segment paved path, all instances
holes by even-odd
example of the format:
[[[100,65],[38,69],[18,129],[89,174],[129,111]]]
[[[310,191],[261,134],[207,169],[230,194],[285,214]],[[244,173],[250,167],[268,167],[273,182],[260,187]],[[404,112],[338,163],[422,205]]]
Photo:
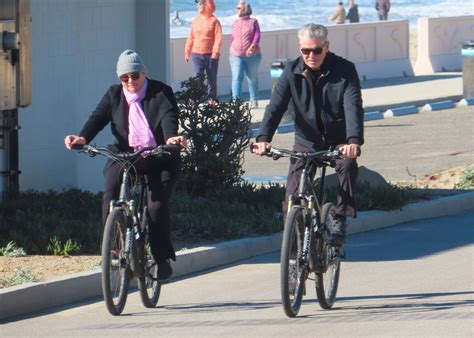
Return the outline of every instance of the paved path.
[[[474,106],[468,106],[438,111],[424,112],[416,114],[365,122],[365,142],[362,155],[358,160],[359,164],[379,173],[387,180],[391,181],[404,180],[413,180],[415,176],[422,179],[426,175],[437,171],[467,164],[474,163]],[[275,162],[266,157],[261,158],[246,152],[244,166],[245,176],[281,176],[286,177],[288,170],[288,161],[284,159]],[[294,133],[275,134],[273,144],[277,147],[291,147],[293,143]]]
[[[48,312],[29,318],[20,318],[0,326],[0,337],[25,335],[57,337],[82,336],[268,336],[394,336],[442,336],[471,337],[473,324],[474,287],[472,261],[474,251],[472,225],[474,221],[474,210],[460,215],[414,222],[381,230],[349,236],[347,248],[349,259],[343,263],[340,287],[334,309],[330,311],[321,310],[315,301],[315,293],[310,280],[308,284],[308,293],[297,319],[289,319],[284,316],[279,298],[279,253],[268,254],[176,281],[163,289],[159,309],[147,309],[141,306],[138,293],[130,295],[123,316],[113,317],[107,314],[103,302],[99,300],[70,308],[55,308]]]

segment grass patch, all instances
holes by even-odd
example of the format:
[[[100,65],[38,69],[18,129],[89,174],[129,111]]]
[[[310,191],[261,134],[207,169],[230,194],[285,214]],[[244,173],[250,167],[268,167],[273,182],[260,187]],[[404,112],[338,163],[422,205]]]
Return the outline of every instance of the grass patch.
[[[0,288],[4,288],[22,284],[32,282],[38,281],[38,280],[34,274],[27,270],[25,270],[21,268],[16,268],[13,275],[4,279],[0,279]]]
[[[82,253],[97,253],[102,229],[100,220],[101,194],[95,194],[77,189],[71,189],[61,192],[49,191],[45,192],[31,191],[32,190],[22,192],[17,195],[7,196],[5,200],[0,206],[0,235],[0,247],[13,240],[29,254],[47,254],[51,238],[55,238],[63,244],[70,240],[80,246]]]
[[[23,248],[29,254],[99,254],[99,250],[102,233],[100,210],[101,202],[101,195],[75,189],[62,192],[40,192],[28,191],[7,198],[0,206],[0,249],[3,253],[14,252],[14,248]],[[173,239],[185,242],[216,241],[271,234],[281,231],[283,227],[282,212],[282,201],[285,193],[284,186],[276,184],[260,187],[246,182],[209,197],[193,197],[182,191],[178,191],[173,195],[172,207]],[[412,190],[390,185],[383,187],[373,187],[367,184],[359,184],[355,191],[356,204],[359,211],[370,210],[392,210],[399,209],[417,197]],[[336,198],[336,189],[330,189],[327,194],[328,200],[334,202]]]

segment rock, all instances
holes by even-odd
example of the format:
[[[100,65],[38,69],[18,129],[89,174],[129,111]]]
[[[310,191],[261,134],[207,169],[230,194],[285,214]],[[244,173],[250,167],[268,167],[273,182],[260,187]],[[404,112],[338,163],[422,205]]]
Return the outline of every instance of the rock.
[[[389,186],[390,184],[378,173],[372,170],[371,170],[364,166],[360,166],[357,181],[358,184],[365,182],[372,186]],[[326,176],[326,180],[327,187],[337,186],[337,174],[335,173],[330,175]]]

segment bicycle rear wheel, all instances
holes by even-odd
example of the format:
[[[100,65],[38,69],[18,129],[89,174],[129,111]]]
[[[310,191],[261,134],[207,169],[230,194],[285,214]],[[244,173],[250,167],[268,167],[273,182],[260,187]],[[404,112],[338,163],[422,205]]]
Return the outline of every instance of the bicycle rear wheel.
[[[295,317],[299,311],[305,289],[305,282],[307,275],[307,268],[302,263],[301,257],[303,248],[303,241],[305,225],[305,214],[304,209],[298,206],[294,206],[289,212],[285,223],[282,242],[281,257],[281,262],[280,281],[282,302],[285,314],[289,317]]]
[[[104,299],[109,313],[113,315],[119,315],[123,310],[127,299],[129,282],[131,273],[125,252],[127,221],[127,217],[125,211],[119,207],[115,207],[107,218],[104,230],[102,246],[102,287]]]
[[[157,305],[161,290],[161,284],[157,280],[157,265],[151,253],[150,244],[149,246],[148,227],[146,217],[147,216],[143,215],[144,220],[144,224],[142,226],[144,238],[143,246],[142,250],[143,254],[142,261],[145,266],[146,276],[138,278],[138,286],[142,303],[146,308],[153,308]]]
[[[332,203],[327,203],[323,205],[321,221],[325,226],[321,234],[316,238],[317,242],[316,247],[318,256],[322,264],[323,268],[322,272],[316,273],[315,284],[318,301],[320,305],[323,309],[330,309],[333,305],[335,300],[338,287],[340,272],[340,258],[334,255],[334,251],[332,247],[328,245],[329,232],[328,229],[333,225],[336,208]]]

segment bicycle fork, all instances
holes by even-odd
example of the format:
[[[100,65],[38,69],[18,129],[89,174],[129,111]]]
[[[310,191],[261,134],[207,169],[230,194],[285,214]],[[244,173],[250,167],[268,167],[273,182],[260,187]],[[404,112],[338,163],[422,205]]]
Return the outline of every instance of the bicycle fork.
[[[310,255],[311,251],[311,245],[313,238],[313,230],[312,215],[312,211],[314,207],[314,196],[309,196],[308,203],[306,208],[305,219],[305,227],[303,241],[303,247],[302,251],[301,260],[302,266],[308,266],[310,272],[312,270],[310,264],[309,264],[311,259]]]

